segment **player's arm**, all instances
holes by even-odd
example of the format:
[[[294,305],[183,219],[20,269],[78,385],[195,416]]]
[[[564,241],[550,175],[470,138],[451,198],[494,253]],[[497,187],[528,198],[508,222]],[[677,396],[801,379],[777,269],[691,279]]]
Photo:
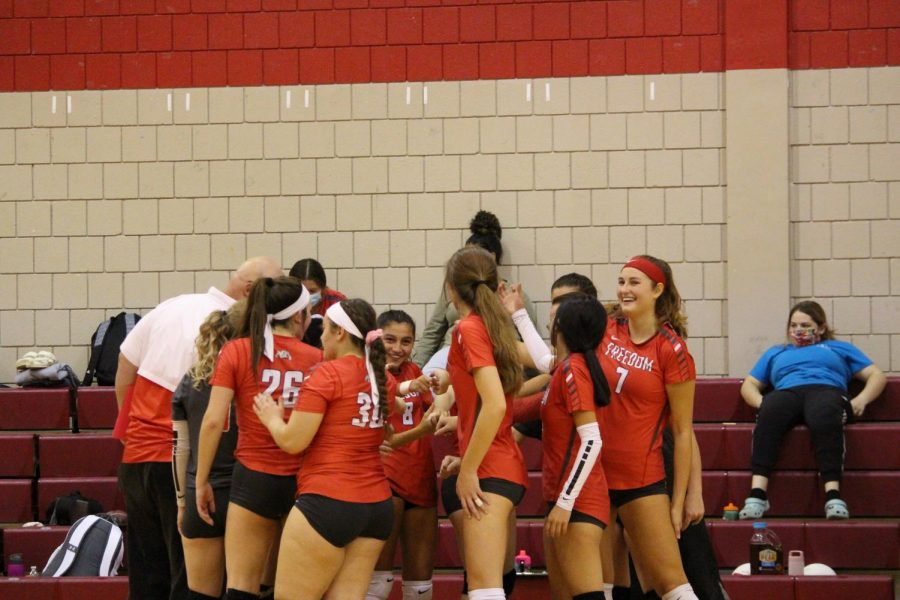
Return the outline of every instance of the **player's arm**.
[[[218,386],[213,386],[210,396],[210,400],[201,425],[198,445],[196,483],[197,507],[198,513],[202,520],[211,525],[214,524],[209,512],[216,512],[213,492],[208,480],[209,475],[227,418],[235,391],[229,388]]]
[[[555,505],[548,515],[545,524],[545,528],[549,537],[554,538],[564,536],[576,501],[594,468],[599,457],[602,445],[599,428],[594,411],[579,410],[572,413],[573,420],[580,440],[580,446],[575,455],[576,459],[563,486]]]
[[[683,523],[683,512],[688,481],[690,476],[693,451],[693,432],[692,423],[695,381],[693,379],[677,383],[665,384],[671,416],[671,424],[674,441],[674,479],[671,506],[672,523],[676,533],[676,537],[680,538],[680,533],[688,523]]]
[[[469,443],[460,465],[460,470],[457,482],[457,492],[467,516],[479,518],[487,502],[480,488],[477,471],[498,431],[506,411],[506,401],[500,377],[496,366],[484,366],[473,369],[473,376],[476,388],[481,399],[481,405]]]
[[[118,364],[115,381],[115,392],[118,409],[121,411],[129,386],[133,385],[137,378],[138,366],[130,362],[120,351],[118,359]]]

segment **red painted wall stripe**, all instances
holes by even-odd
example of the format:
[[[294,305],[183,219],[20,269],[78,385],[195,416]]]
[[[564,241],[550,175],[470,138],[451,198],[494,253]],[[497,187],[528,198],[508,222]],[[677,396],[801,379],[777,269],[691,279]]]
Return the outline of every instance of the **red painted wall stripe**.
[[[0,91],[22,91],[242,85],[267,85],[448,80],[701,72],[751,68],[841,68],[900,64],[900,0],[185,0],[0,0]]]

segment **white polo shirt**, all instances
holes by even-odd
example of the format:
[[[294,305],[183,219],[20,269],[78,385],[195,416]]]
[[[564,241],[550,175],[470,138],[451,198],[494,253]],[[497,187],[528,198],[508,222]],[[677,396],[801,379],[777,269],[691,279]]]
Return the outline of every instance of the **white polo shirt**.
[[[174,392],[185,373],[195,361],[195,341],[201,325],[211,312],[218,310],[226,310],[237,301],[212,286],[206,293],[184,294],[164,301],[142,318],[121,344],[120,350],[127,360],[138,367],[138,375]]]

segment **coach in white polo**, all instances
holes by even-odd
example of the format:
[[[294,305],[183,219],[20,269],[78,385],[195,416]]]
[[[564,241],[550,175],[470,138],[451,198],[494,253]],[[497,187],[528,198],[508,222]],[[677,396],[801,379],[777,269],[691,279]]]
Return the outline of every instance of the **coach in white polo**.
[[[193,361],[195,340],[201,324],[212,311],[228,309],[235,301],[246,298],[253,282],[262,277],[277,277],[283,275],[280,265],[269,257],[256,257],[246,261],[234,272],[223,291],[211,287],[206,293],[186,294],[164,301],[142,318],[121,345],[115,387],[120,412],[131,386],[130,411],[120,417],[128,419],[123,441],[124,451],[119,473],[119,486],[125,498],[128,520],[129,597],[133,600],[186,600],[188,596],[181,540],[177,528],[177,504],[171,470],[172,450],[171,400],[174,390]]]

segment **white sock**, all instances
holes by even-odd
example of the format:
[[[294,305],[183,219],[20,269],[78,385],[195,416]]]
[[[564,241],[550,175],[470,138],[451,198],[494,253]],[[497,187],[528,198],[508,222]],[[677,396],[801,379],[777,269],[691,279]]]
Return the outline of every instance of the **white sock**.
[[[602,591],[610,598],[614,588],[614,584],[608,583],[603,583]]]
[[[402,585],[402,596],[403,600],[432,600],[432,580],[418,581],[411,581],[403,580]]]
[[[387,600],[393,588],[394,579],[392,571],[374,571],[364,600]]]
[[[698,600],[698,599],[689,583],[686,583],[673,589],[663,595],[661,600]]]
[[[506,598],[503,588],[483,588],[476,590],[468,590],[468,600],[505,600]]]

